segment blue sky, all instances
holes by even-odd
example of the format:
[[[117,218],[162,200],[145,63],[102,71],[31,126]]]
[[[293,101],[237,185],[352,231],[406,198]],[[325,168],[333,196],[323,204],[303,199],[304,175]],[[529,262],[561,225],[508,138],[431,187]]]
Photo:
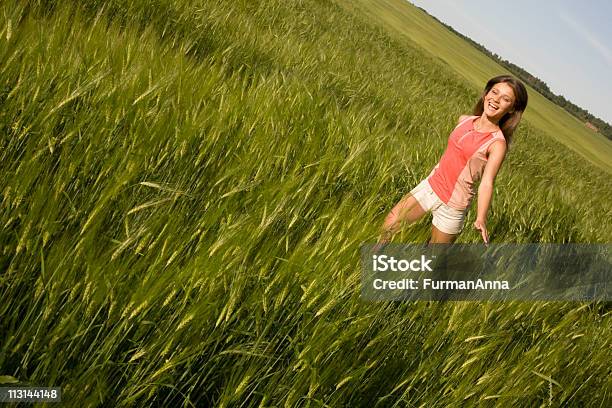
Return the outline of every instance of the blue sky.
[[[555,94],[559,94],[598,117],[612,124],[612,25],[610,21],[612,14],[612,2],[604,0],[573,1],[567,0],[552,0],[534,1],[522,0],[504,1],[458,0],[408,0],[499,56],[525,69],[545,82]]]

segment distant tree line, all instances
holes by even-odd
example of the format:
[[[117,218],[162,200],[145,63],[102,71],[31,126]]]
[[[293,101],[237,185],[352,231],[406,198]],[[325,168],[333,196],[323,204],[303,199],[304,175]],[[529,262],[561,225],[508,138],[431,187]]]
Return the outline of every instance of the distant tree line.
[[[603,135],[612,141],[612,126],[603,120],[593,115],[586,110],[576,105],[561,95],[557,95],[553,93],[545,82],[531,74],[524,69],[502,58],[496,54],[491,52],[483,46],[457,31],[450,26],[439,20],[420,7],[418,8],[433,18],[448,29],[471,44],[478,49],[495,60],[524,82],[528,84],[548,99],[562,108],[583,122],[589,123],[596,128]]]

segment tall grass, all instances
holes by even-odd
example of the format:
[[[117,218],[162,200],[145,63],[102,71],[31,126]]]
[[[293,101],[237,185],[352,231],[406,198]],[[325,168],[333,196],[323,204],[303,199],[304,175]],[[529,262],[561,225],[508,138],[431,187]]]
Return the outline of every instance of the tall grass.
[[[421,50],[392,39],[385,32],[330,1],[201,1],[197,2],[87,1],[75,7],[59,1],[4,2],[0,7],[0,181],[2,229],[0,233],[0,375],[13,376],[24,384],[62,387],[65,406],[357,406],[564,405],[608,404],[610,320],[606,304],[558,303],[451,303],[369,304],[359,300],[359,245],[375,238],[385,213],[436,164],[459,114],[468,112],[479,92]],[[611,180],[565,147],[554,143],[524,121],[498,179],[489,221],[492,242],[610,242]],[[397,240],[421,242],[428,238],[430,223],[425,219],[405,229]],[[470,229],[473,211],[458,242],[479,242],[479,233]]]

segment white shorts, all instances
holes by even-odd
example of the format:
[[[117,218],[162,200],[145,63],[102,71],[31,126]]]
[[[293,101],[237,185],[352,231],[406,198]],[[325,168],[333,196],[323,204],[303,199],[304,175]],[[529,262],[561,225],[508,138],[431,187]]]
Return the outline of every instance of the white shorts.
[[[465,217],[469,209],[460,210],[450,207],[440,200],[440,199],[435,193],[426,179],[424,179],[410,192],[425,211],[430,211],[433,215],[433,225],[443,232],[449,234],[459,234],[463,229]]]

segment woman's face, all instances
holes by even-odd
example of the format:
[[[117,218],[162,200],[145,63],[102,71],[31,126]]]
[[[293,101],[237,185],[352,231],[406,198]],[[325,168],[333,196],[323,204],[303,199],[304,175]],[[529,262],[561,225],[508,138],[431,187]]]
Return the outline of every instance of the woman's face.
[[[515,99],[514,90],[506,83],[502,82],[494,85],[484,97],[484,112],[490,118],[499,120],[508,112],[512,111],[512,109]]]

